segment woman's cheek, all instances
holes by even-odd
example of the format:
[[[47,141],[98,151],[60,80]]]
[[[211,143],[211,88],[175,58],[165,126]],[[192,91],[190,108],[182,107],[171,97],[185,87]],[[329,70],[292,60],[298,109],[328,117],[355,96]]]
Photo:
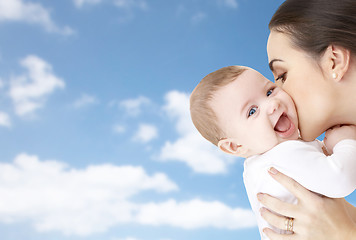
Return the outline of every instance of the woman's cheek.
[[[313,140],[323,133],[327,127],[329,119],[329,113],[330,111],[329,106],[321,94],[313,94],[310,92],[301,97],[301,101],[298,104],[298,114],[300,126],[301,133],[304,139],[305,140],[309,141]]]
[[[293,84],[294,82],[287,80],[283,87],[283,88],[290,96],[294,102],[296,108],[299,128],[301,132],[303,139],[314,140],[310,138],[313,138],[315,133],[313,127],[315,130],[315,120],[313,116],[313,109],[315,105],[312,102],[314,101],[310,98],[314,98],[309,91],[305,87],[300,84]]]

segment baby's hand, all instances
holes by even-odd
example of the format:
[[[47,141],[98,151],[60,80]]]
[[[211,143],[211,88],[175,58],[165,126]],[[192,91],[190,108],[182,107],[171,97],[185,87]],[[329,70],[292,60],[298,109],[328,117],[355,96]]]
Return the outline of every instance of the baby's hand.
[[[327,130],[325,133],[324,143],[330,155],[331,153],[332,155],[334,146],[340,141],[346,139],[352,139],[356,140],[356,125],[337,125]]]

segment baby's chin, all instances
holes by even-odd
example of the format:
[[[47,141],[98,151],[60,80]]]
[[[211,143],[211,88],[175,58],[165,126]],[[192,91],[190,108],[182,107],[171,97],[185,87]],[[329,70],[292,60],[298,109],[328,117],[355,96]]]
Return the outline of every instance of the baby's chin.
[[[279,141],[279,143],[278,144],[286,141],[293,140],[297,140],[301,139],[300,136],[299,131],[300,130],[296,129],[295,130],[292,134],[287,137],[282,137],[278,135],[277,134]]]
[[[250,149],[256,150],[254,151],[249,150],[248,155],[244,157],[249,157],[255,155],[259,155],[269,151],[270,150],[275,147],[279,144],[286,141],[292,140],[296,140],[300,139],[299,132],[299,131],[296,127],[293,132],[286,137],[281,137],[280,134],[275,131],[274,136],[272,131],[271,130],[270,135],[266,136],[260,136],[261,138],[259,139],[263,139],[261,143],[250,147]],[[266,143],[267,139],[269,140],[267,145]],[[263,145],[265,147],[260,147]],[[264,143],[265,143],[265,144],[261,144]]]
[[[299,140],[300,138],[299,134],[299,130],[297,129],[295,129],[295,131],[287,137],[282,137],[278,134],[276,132],[276,139],[273,145],[272,143],[264,152],[266,152],[270,150],[279,144],[285,142],[285,141],[294,140]]]

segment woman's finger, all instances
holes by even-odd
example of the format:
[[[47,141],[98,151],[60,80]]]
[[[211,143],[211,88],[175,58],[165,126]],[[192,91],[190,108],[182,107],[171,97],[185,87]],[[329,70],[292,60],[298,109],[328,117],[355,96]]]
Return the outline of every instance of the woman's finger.
[[[311,192],[305,188],[293,179],[280,172],[276,169],[272,167],[269,170],[270,175],[277,181],[292,193],[296,198],[301,199],[305,199],[311,196]]]
[[[279,229],[283,230],[287,230],[286,222],[288,225],[288,218],[283,216],[278,215],[265,208],[261,208],[260,211],[261,216],[271,225]],[[293,229],[295,229],[295,222],[293,219]]]
[[[265,207],[274,212],[278,212],[281,216],[282,215],[289,217],[295,218],[296,216],[297,211],[296,208],[297,205],[292,204],[288,203],[282,201],[277,198],[271,196],[267,194],[259,193],[258,192],[257,197],[260,203],[262,203]]]
[[[296,240],[298,239],[296,234],[279,234],[272,230],[273,229],[266,228],[262,230],[267,236],[270,240]]]

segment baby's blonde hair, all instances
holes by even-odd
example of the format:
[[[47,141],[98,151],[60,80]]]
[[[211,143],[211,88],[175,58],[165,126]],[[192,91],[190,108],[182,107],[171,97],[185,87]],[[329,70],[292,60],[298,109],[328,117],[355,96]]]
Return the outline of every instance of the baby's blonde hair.
[[[212,143],[217,146],[221,138],[226,137],[226,135],[220,126],[219,126],[217,117],[215,113],[212,108],[210,103],[213,98],[215,93],[221,88],[232,82],[248,68],[240,66],[227,66],[229,67],[224,67],[205,76],[193,91],[190,97],[190,110],[191,116],[193,123],[202,136]]]

